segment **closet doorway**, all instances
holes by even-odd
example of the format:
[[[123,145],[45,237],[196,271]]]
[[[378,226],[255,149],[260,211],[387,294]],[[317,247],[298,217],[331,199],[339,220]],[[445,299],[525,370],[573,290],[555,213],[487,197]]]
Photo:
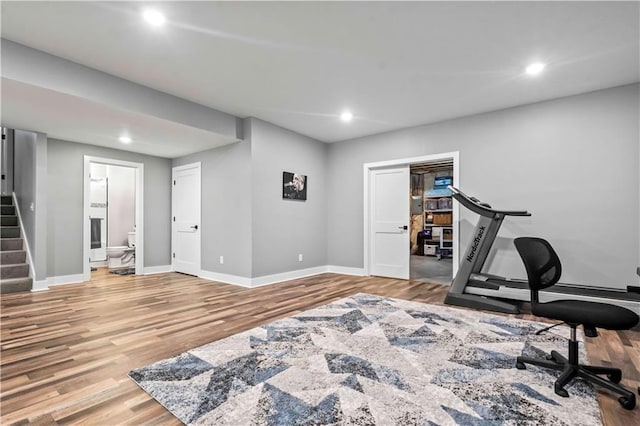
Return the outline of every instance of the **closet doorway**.
[[[412,169],[432,164],[446,164],[452,170],[450,184],[459,185],[459,151],[364,164],[364,217],[363,242],[364,274],[403,279],[412,279],[449,285],[458,268],[458,247],[459,243],[458,224],[458,203],[451,203],[447,225],[450,229],[445,232],[441,229],[436,230],[448,240],[434,256],[415,258],[413,252],[417,257],[418,232],[425,232],[425,222],[434,218],[427,218],[424,212],[424,191],[416,198],[422,203],[420,209],[422,220],[417,219],[415,224],[411,212],[413,200],[410,174]],[[378,194],[376,180],[380,170],[399,170],[404,168],[409,178],[405,181],[398,179],[390,183],[385,181],[383,197]],[[405,214],[401,219],[382,217],[382,221],[379,213],[387,213],[386,204],[395,199],[399,203],[406,207]],[[388,244],[388,240],[396,234],[406,234],[405,244]],[[446,218],[438,217],[438,228],[444,228]],[[377,267],[381,264],[388,264],[394,267],[387,270]],[[436,264],[430,268],[426,263],[435,260]],[[388,225],[388,229],[378,226],[378,222]],[[445,262],[438,261],[438,255]]]
[[[452,283],[453,275],[454,242],[458,239],[454,232],[453,207],[453,200],[448,186],[454,184],[454,167],[452,157],[428,162],[412,164],[410,170],[411,193],[410,198],[411,211],[410,216],[410,279],[415,280],[448,285]]]

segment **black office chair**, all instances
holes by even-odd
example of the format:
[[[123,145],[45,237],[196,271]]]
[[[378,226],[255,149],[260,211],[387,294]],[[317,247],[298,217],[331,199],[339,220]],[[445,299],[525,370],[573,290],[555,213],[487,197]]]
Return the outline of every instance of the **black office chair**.
[[[612,330],[625,330],[634,327],[640,320],[634,312],[618,306],[602,303],[572,300],[559,300],[540,304],[538,292],[557,283],[561,275],[561,263],[555,251],[547,241],[541,238],[523,237],[514,239],[515,246],[525,265],[531,294],[531,307],[533,315],[561,321],[571,326],[568,359],[554,350],[544,359],[539,359],[521,356],[517,357],[516,368],[525,369],[525,363],[562,371],[554,386],[555,393],[568,398],[568,393],[564,388],[574,377],[578,377],[622,395],[618,400],[624,408],[630,410],[635,407],[636,399],[634,394],[619,384],[622,377],[621,369],[578,364],[578,343],[576,339],[576,327],[581,324],[587,337],[597,337],[596,327]],[[606,375],[609,380],[598,376]]]

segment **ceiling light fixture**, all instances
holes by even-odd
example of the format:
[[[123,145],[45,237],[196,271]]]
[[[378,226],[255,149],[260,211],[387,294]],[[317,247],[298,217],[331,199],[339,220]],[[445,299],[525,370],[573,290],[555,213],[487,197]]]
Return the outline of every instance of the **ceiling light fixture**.
[[[544,69],[546,66],[546,64],[538,62],[536,63],[530,64],[530,65],[526,67],[525,71],[528,75],[532,75],[532,76],[540,74]]]
[[[340,119],[345,122],[350,122],[353,118],[353,114],[347,110],[340,115]]]
[[[156,10],[153,10],[149,9],[144,11],[143,16],[146,21],[151,24],[155,26],[160,26],[164,24],[165,20],[165,19],[164,15]]]
[[[126,136],[121,136],[120,138],[119,136],[119,141],[126,144],[130,143],[133,140],[130,137]]]

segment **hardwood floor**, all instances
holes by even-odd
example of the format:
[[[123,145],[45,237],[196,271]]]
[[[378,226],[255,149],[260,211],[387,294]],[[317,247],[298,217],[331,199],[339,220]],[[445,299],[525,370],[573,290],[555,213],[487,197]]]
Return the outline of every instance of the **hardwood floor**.
[[[448,287],[413,281],[325,274],[252,289],[217,283],[175,273],[139,277],[109,275],[102,270],[95,273],[91,283],[60,286],[44,292],[2,295],[0,299],[1,333],[1,355],[0,424],[92,424],[103,425],[126,424],[181,424],[126,376],[130,370],[230,335],[360,292],[438,304],[442,303]],[[586,340],[591,363],[620,366],[623,370],[623,383],[632,390],[640,386],[640,331],[611,332],[603,330],[599,338]],[[619,406],[616,396],[601,390],[599,398],[604,424],[609,425],[640,425],[640,408],[628,412]],[[519,315],[526,319],[538,319],[529,315]]]

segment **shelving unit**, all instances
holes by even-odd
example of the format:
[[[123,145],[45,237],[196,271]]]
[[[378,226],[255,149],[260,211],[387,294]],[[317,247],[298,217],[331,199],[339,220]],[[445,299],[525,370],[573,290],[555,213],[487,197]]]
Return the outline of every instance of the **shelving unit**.
[[[430,255],[437,256],[438,260],[444,257],[451,257],[453,252],[453,211],[451,207],[453,201],[451,196],[439,196],[437,197],[424,197],[424,230],[430,230],[431,237],[424,240],[425,247],[424,251],[425,255]],[[439,208],[443,206],[448,208]]]

